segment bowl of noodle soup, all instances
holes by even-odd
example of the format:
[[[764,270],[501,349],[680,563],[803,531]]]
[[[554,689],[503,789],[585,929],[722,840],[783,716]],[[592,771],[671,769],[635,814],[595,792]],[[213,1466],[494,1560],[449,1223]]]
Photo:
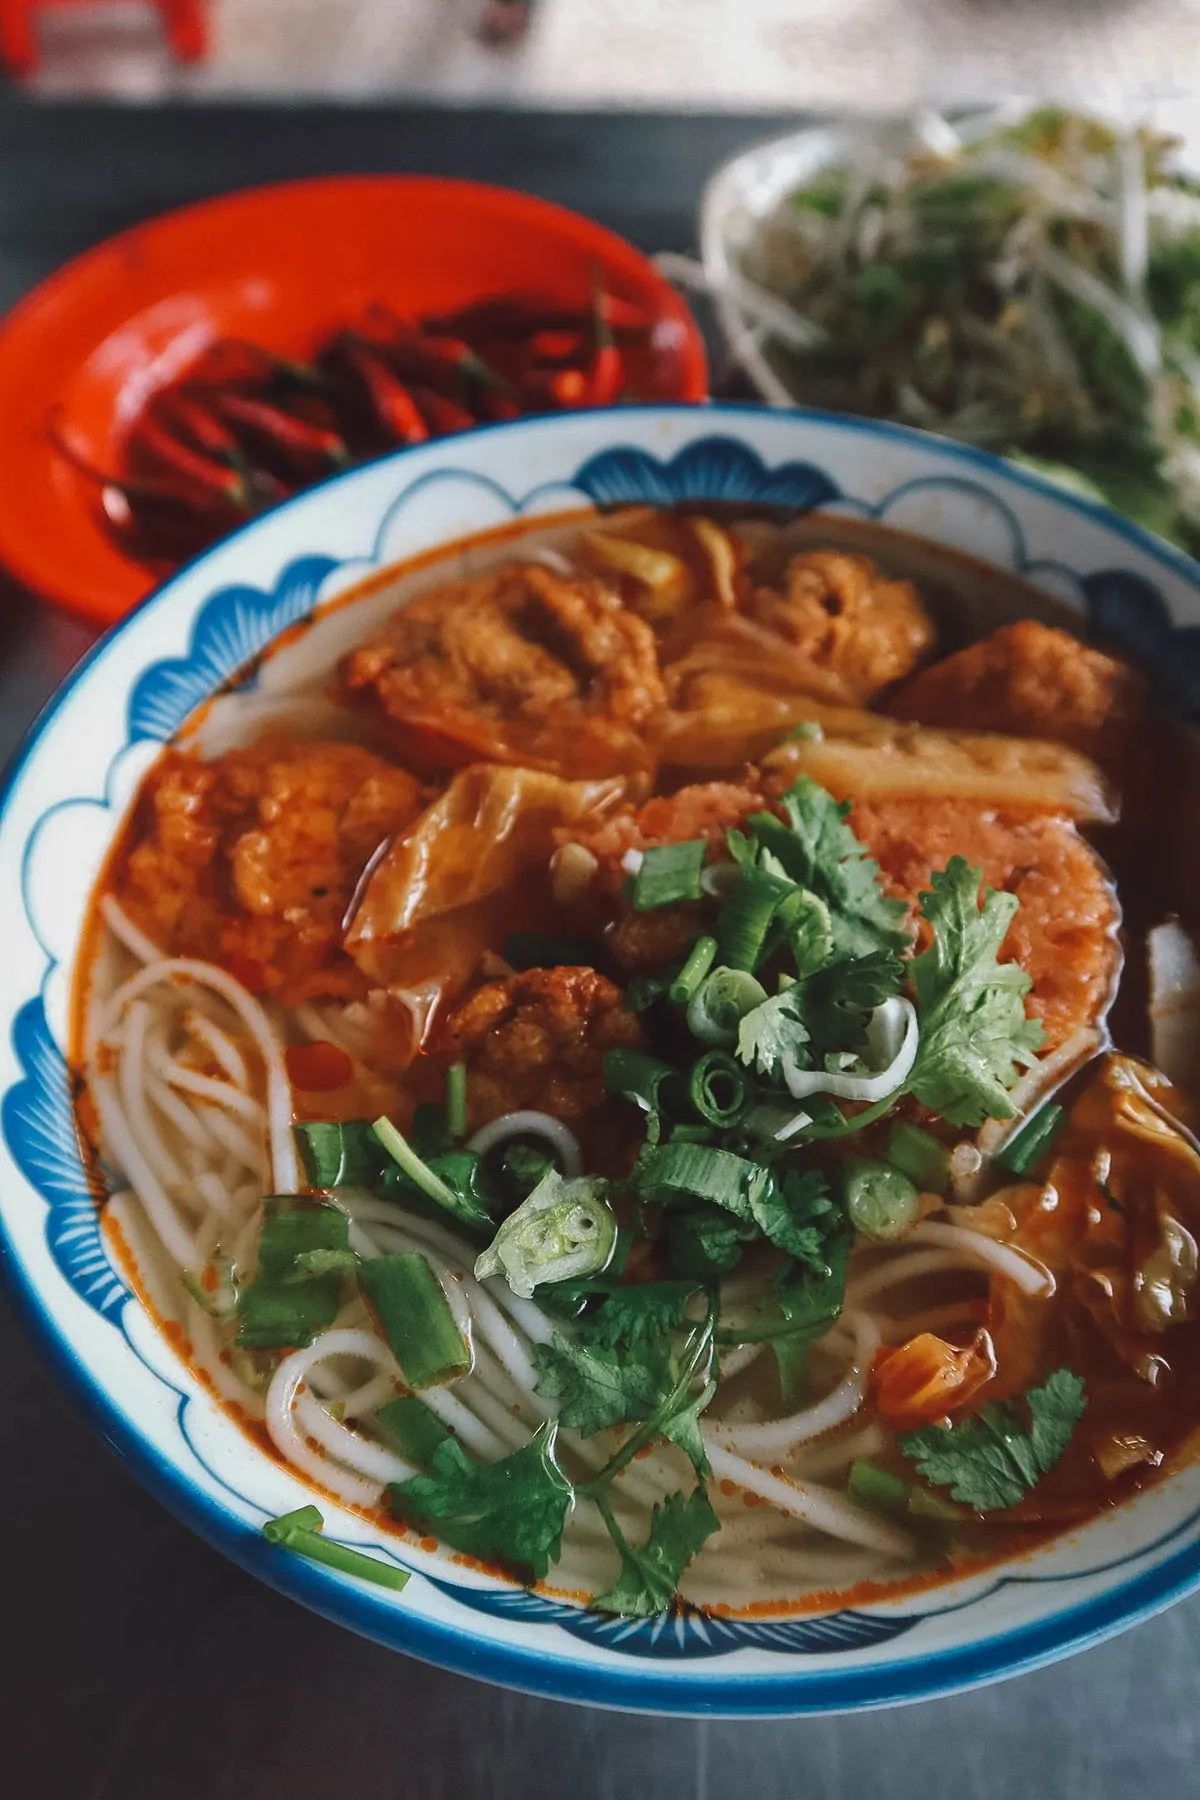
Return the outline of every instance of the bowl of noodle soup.
[[[10,1289],[47,1356],[140,1477],[182,1517],[255,1574],[356,1629],[436,1663],[542,1693],[658,1712],[766,1715],[852,1709],[949,1692],[1054,1658],[1145,1616],[1200,1584],[1197,1354],[1197,876],[1189,802],[1200,570],[1097,505],[978,452],[864,420],[723,407],[636,407],[496,428],[380,461],[309,492],[198,559],[106,637],[51,705],[14,768],[1,814],[5,1042],[0,1240]]]

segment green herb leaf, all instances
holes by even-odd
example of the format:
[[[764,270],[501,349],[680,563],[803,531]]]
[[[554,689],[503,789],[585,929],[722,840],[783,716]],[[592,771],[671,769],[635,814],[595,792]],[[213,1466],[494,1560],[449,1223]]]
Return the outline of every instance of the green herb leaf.
[[[737,1051],[739,1058],[767,1079],[782,1083],[786,1064],[804,1068],[810,1060],[806,1046],[810,1035],[805,1020],[804,988],[799,982],[761,1002],[743,1017],[738,1028]]]
[[[707,1476],[711,1471],[699,1423],[700,1416],[711,1402],[716,1391],[716,1382],[712,1381],[690,1400],[685,1402],[661,1424],[662,1435],[685,1452],[700,1477]]]
[[[876,951],[823,968],[803,985],[803,1011],[812,1039],[822,1052],[860,1051],[867,1043],[867,1028],[872,1012],[886,1000],[901,992],[906,978],[906,965],[890,951]]]
[[[921,913],[933,930],[932,944],[911,965],[921,1034],[916,1062],[906,1086],[919,1102],[955,1125],[978,1126],[987,1118],[1008,1118],[1014,1110],[1008,1092],[1021,1070],[1034,1062],[1044,1036],[1040,1023],[1025,1016],[1024,1001],[1031,979],[1016,963],[996,961],[1018,903],[1014,895],[987,890],[980,905],[981,872],[956,855],[943,871],[932,873],[930,891],[921,894]]]
[[[695,900],[701,897],[700,875],[707,848],[705,840],[700,839],[652,847],[645,851],[634,880],[632,902],[635,911],[642,912],[686,900]]]
[[[901,1436],[899,1446],[929,1483],[950,1488],[951,1498],[982,1512],[1013,1507],[1056,1465],[1087,1405],[1083,1380],[1068,1369],[1053,1370],[1042,1387],[1029,1390],[1025,1396],[1030,1422],[1026,1429],[1013,1403],[993,1403],[950,1427],[928,1426]]]
[[[589,1436],[612,1425],[647,1418],[662,1401],[671,1384],[667,1346],[643,1346],[638,1354],[619,1354],[616,1349],[555,1337],[550,1343],[534,1345],[533,1355],[539,1378],[536,1391],[543,1397],[561,1400],[560,1423]]]
[[[622,1574],[610,1589],[595,1600],[597,1610],[629,1617],[650,1617],[664,1610],[672,1601],[685,1568],[711,1535],[721,1527],[704,1487],[697,1487],[688,1497],[677,1491],[653,1509],[648,1536],[640,1548],[631,1548],[620,1534],[613,1534],[622,1559]]]
[[[789,1170],[780,1180],[771,1170],[763,1169],[761,1181],[751,1195],[751,1214],[766,1237],[800,1263],[819,1273],[829,1266],[829,1238],[845,1231],[845,1216],[831,1193],[825,1176],[818,1170]]]
[[[720,913],[717,926],[718,954],[721,966],[738,971],[753,972],[763,957],[772,925],[778,911],[794,892],[792,881],[758,866],[743,866],[740,879],[731,890]]]
[[[684,1325],[689,1302],[698,1290],[696,1281],[679,1280],[632,1284],[616,1289],[586,1322],[585,1329],[590,1342],[603,1347],[632,1347],[658,1340]]]
[[[910,944],[903,904],[886,896],[880,886],[878,866],[845,822],[851,809],[849,803],[838,803],[811,777],[801,776],[781,801],[787,823],[768,813],[752,815],[749,823],[763,847],[774,854],[791,879],[818,896],[829,908],[834,951],[841,957],[859,957],[877,949],[899,954]]]
[[[708,1281],[734,1267],[740,1259],[744,1244],[754,1236],[753,1224],[739,1220],[714,1205],[703,1205],[683,1211],[672,1211],[667,1220],[667,1243],[670,1266],[679,1276],[700,1281]]]
[[[469,1554],[527,1569],[540,1580],[560,1551],[563,1530],[573,1497],[572,1486],[555,1462],[556,1423],[550,1422],[523,1448],[495,1463],[476,1463],[454,1438],[448,1439],[434,1449],[428,1473],[388,1487],[389,1504],[407,1520]]]

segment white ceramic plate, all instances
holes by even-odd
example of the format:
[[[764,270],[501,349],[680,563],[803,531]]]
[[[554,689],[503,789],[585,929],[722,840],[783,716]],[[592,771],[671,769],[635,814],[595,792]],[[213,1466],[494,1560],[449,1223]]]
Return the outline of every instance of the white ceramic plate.
[[[304,1484],[258,1450],[204,1392],[134,1298],[106,1252],[76,1146],[64,1047],[72,965],[89,889],[140,775],[196,704],[229,679],[284,627],[311,618],[325,600],[378,569],[525,516],[616,503],[698,500],[822,508],[901,527],[1040,583],[1132,648],[1191,705],[1200,700],[1200,568],[1107,512],[984,455],[895,427],[821,415],[716,406],[634,408],[513,424],[423,447],[352,472],[296,499],[198,559],[111,632],[55,699],[17,760],[0,812],[0,1254],[13,1297],[58,1375],[142,1480],[183,1519],[255,1574],[351,1627],[448,1668],[544,1693],[663,1713],[770,1715],[853,1709],[945,1693],[1030,1667],[1102,1638],[1200,1586],[1200,1468],[1177,1477],[1059,1543],[1004,1569],[899,1602],[810,1617],[705,1620],[682,1612],[651,1621],[614,1620],[513,1588],[383,1534],[324,1500],[328,1535],[411,1567],[414,1579],[397,1595],[303,1561],[260,1538],[263,1521],[310,1498]]]

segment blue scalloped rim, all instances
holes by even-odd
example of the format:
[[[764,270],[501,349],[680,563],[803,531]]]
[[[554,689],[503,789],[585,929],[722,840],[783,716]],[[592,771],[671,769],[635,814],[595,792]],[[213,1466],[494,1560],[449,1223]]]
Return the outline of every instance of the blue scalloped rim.
[[[585,1666],[518,1644],[497,1646],[381,1599],[372,1591],[272,1549],[148,1445],[77,1357],[0,1232],[0,1269],[22,1315],[70,1390],[143,1480],[195,1529],[251,1571],[346,1625],[450,1668],[565,1698],[672,1713],[791,1714],[880,1705],[951,1691],[1046,1662],[1147,1616],[1200,1584],[1200,1545],[1188,1544],[1154,1568],[1048,1619],[968,1646],[877,1666],[691,1680],[654,1667],[754,1647],[788,1655],[862,1651],[914,1629],[926,1615],[848,1611],[819,1617],[755,1621],[702,1619],[684,1612],[645,1622],[614,1621],[520,1590],[470,1587],[424,1576],[449,1596],[493,1617],[555,1625],[600,1647],[639,1659],[634,1667]],[[13,1023],[13,1045],[24,1075],[2,1099],[0,1124],[18,1166],[47,1202],[46,1236],[55,1264],[76,1293],[119,1329],[129,1290],[108,1262],[75,1144],[67,1072],[37,999],[25,1004]],[[734,437],[712,434],[687,446],[666,463],[633,446],[617,446],[588,459],[572,482],[598,505],[716,499],[806,509],[838,500],[874,517],[921,484],[976,485],[958,476],[920,478],[876,504],[856,506],[816,464],[796,462],[768,468],[754,450]],[[136,683],[129,707],[129,740],[169,738],[200,699],[244,668],[281,629],[308,616],[334,560],[310,555],[290,564],[271,593],[240,586],[215,592],[196,615],[188,655],[151,666]],[[1142,576],[1111,569],[1081,579],[1063,566],[1031,563],[1019,521],[996,495],[985,489],[990,505],[1007,514],[1016,569],[1033,575],[1045,567],[1073,577],[1096,632],[1129,648],[1161,676],[1184,709],[1200,712],[1200,628],[1173,626],[1160,591]],[[1103,509],[975,450],[939,442],[938,454],[1045,495],[1107,526],[1195,587],[1200,573],[1189,560]],[[129,615],[99,643],[43,713],[12,766],[0,806],[2,817],[33,747],[93,661],[129,625]],[[930,444],[905,428],[803,411],[820,427]],[[721,407],[713,418],[762,417],[755,407]],[[1189,1519],[1173,1529],[1164,1543],[1193,1529]],[[170,588],[169,583],[141,604],[153,608]],[[532,427],[518,424],[492,428],[512,435]],[[623,409],[618,418],[671,409]],[[1000,1577],[987,1592],[1027,1577]]]

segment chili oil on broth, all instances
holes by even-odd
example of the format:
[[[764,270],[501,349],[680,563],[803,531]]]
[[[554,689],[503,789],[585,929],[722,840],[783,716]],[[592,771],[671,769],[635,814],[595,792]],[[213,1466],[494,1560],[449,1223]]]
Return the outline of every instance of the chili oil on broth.
[[[710,1484],[723,1527],[685,1576],[681,1594],[716,1611],[815,1611],[875,1596],[895,1597],[1023,1553],[1085,1517],[1087,1509],[956,1527],[951,1558],[914,1538],[908,1557],[833,1542],[722,1478]],[[552,559],[569,553],[581,520],[575,515],[508,528],[382,574],[328,604],[309,628],[289,632],[258,661],[253,691],[230,687],[198,709],[179,734],[179,744],[209,758],[254,742],[265,732],[383,747],[371,725],[325,698],[329,671],[345,651],[371,634],[404,602],[449,580],[488,571],[530,547]],[[326,1493],[400,1536],[417,1537],[365,1492],[384,1479],[384,1458],[369,1457],[374,1474],[330,1481],[347,1441],[339,1432],[313,1432],[316,1385],[297,1402],[307,1409],[295,1426],[294,1458],[285,1454],[265,1423],[264,1397],[210,1318],[185,1291],[145,1225],[140,1206],[118,1185],[109,1199],[110,1241],[146,1303],[194,1372],[254,1440]],[[1007,620],[1032,617],[1061,625],[1072,618],[1064,604],[971,559],[883,527],[821,516],[791,523],[785,533],[788,545],[852,549],[872,557],[888,574],[916,579],[948,650]],[[205,1021],[189,1039],[193,1064],[204,1044],[231,1081],[229,1043],[242,1055],[244,1105],[233,1110],[245,1131],[200,1131],[209,1163],[200,1170],[210,1195],[228,1185],[227,1213],[218,1234],[252,1261],[258,1195],[273,1185],[268,1159],[252,1155],[254,1110],[270,1100],[267,1060],[245,1044],[221,998],[181,1001],[178,980],[165,983],[167,1013],[193,1010]],[[477,1319],[470,1330],[482,1413],[475,1451],[490,1458],[524,1441],[503,1414],[531,1430],[543,1410],[525,1388],[504,1388],[505,1358],[529,1357],[531,1314],[493,1320],[494,1341],[481,1341]],[[116,942],[99,906],[130,851],[136,808],[115,843],[92,910],[75,993],[74,1065],[93,1062],[94,1009],[138,973],[138,955]],[[853,1406],[844,1420],[817,1434],[787,1469],[792,1481],[839,1489],[852,1456],[864,1455],[912,1475],[879,1425]],[[894,1295],[888,1313],[898,1323],[958,1313],[962,1325],[981,1315],[988,1285],[976,1273],[962,1269],[918,1276]],[[375,1247],[415,1249],[433,1259],[446,1284],[470,1292],[472,1250],[423,1220],[371,1221],[369,1197],[360,1206],[353,1230],[385,1232]],[[678,1487],[681,1470],[660,1452],[631,1464],[617,1501],[632,1542],[639,1540],[650,1505]],[[724,1381],[712,1419],[781,1410],[778,1384],[763,1353]],[[542,1585],[550,1591],[584,1598],[606,1583],[596,1572],[595,1520],[569,1523],[566,1554]],[[415,1102],[435,1096],[446,1061],[422,1056],[411,1072],[389,1071],[364,1097],[404,1121]],[[811,1374],[814,1406],[838,1391],[859,1353],[842,1321],[814,1350]],[[281,1044],[338,1040],[336,1008],[303,1006],[268,1016]],[[373,1377],[364,1358],[313,1375],[326,1400],[344,1401],[382,1384],[391,1358],[380,1357]],[[168,1020],[151,988],[136,1032],[151,1042],[160,1073]],[[95,1088],[83,1083],[79,1111],[84,1137],[94,1146],[99,1126]],[[1122,867],[1119,837],[1109,850],[1123,898],[1137,891],[1136,868]],[[297,1117],[335,1116],[338,1109],[309,1094],[292,1097]],[[1135,1470],[1095,1507],[1127,1497],[1151,1473]],[[1179,1408],[1185,1421],[1200,1419],[1200,1376]],[[854,1253],[868,1270],[898,1251]],[[343,1105],[347,1117],[364,1106],[358,1090]],[[634,524],[634,515],[618,515],[603,526]],[[1184,1453],[1176,1428],[1170,1461]],[[362,1318],[333,1328],[361,1332]],[[1185,1366],[1200,1369],[1189,1342]]]

